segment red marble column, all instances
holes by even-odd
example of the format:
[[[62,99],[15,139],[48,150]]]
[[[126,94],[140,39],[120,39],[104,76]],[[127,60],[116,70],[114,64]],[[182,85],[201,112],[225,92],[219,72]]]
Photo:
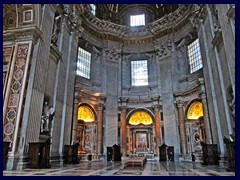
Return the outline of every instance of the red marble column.
[[[155,128],[156,144],[156,153],[158,157],[159,155],[159,147],[161,144],[161,136],[162,138],[161,131],[161,118],[159,112],[160,114],[160,107],[159,105],[155,105],[154,107],[155,121]]]
[[[184,117],[183,102],[179,100],[178,102],[177,100],[178,116],[179,125],[180,141],[180,149],[182,154],[185,155],[186,153],[186,141],[185,132]]]
[[[127,155],[127,141],[126,126],[126,116],[127,108],[126,106],[122,106],[121,109],[121,122],[122,138],[122,155],[123,157]]]
[[[103,104],[99,103],[97,107],[97,121],[98,119],[97,126],[97,150],[98,154],[102,154],[103,152],[103,108],[104,108]]]

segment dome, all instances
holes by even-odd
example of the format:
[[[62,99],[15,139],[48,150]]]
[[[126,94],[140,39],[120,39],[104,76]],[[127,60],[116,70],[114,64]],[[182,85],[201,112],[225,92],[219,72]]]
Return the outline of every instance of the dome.
[[[164,16],[174,12],[174,11],[178,9],[179,5],[177,4],[95,4],[96,8],[96,17],[102,20],[106,20],[114,23],[123,25],[127,25],[127,17],[125,17],[129,14],[134,14],[145,13],[147,17],[147,22],[150,23]]]

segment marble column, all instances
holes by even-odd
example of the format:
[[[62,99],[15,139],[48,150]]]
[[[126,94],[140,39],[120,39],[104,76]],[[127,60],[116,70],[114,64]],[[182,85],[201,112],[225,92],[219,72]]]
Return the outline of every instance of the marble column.
[[[127,153],[128,155],[130,151],[128,150],[130,149],[129,146],[129,126],[126,127],[126,132],[127,146]]]
[[[132,131],[132,152],[134,155],[135,150],[134,152],[135,146],[135,133],[133,129]]]
[[[97,107],[97,150],[98,154],[102,154],[103,152],[103,108],[104,108],[103,104],[99,103]]]
[[[156,136],[155,129],[155,125],[152,126],[152,130],[153,134],[152,132],[152,138],[153,146],[152,150],[155,155],[156,151],[154,147],[156,147],[156,143],[154,139]]]
[[[212,138],[211,134],[210,125],[208,113],[208,107],[206,97],[205,89],[204,84],[204,80],[201,78],[199,78],[199,81],[201,86],[200,95],[202,102],[203,106],[203,110],[205,130],[206,139],[205,142],[207,144],[212,144]]]
[[[126,116],[127,108],[126,106],[122,106],[121,109],[121,128],[122,132],[121,130],[122,134],[122,155],[123,157],[127,155],[127,142],[126,127]]]
[[[155,121],[155,127],[156,143],[156,153],[158,157],[159,155],[159,147],[161,144],[161,127],[160,123],[161,119],[159,112],[160,114],[160,107],[159,105],[155,105],[154,107]]]
[[[73,118],[72,133],[72,137],[71,144],[74,144],[76,142],[77,138],[77,132],[78,116],[78,106],[79,98],[79,94],[76,90],[74,96],[74,105],[73,114]]]
[[[148,153],[152,152],[151,151],[151,142],[150,131],[148,131],[148,146],[149,150],[148,148]]]
[[[183,103],[180,99],[179,101],[177,101],[178,117],[179,125],[180,141],[180,146],[181,154],[184,155],[186,154],[186,139],[185,132],[184,117]]]

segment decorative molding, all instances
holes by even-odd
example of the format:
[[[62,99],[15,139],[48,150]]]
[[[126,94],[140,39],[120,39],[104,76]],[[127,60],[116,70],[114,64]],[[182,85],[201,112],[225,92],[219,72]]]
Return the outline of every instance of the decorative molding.
[[[169,41],[165,42],[162,44],[155,45],[156,57],[156,59],[161,59],[171,55],[172,49],[172,44],[171,40],[167,40]]]
[[[23,23],[32,23],[33,21],[33,10],[32,9],[30,10],[23,11]]]
[[[155,105],[153,106],[154,112],[159,112],[160,110],[160,105]]]
[[[175,91],[174,94],[175,97],[182,96],[186,96],[190,94],[198,91],[199,89],[200,83],[196,83],[194,84],[188,88],[189,89]]]
[[[121,106],[121,112],[125,112],[126,114],[128,107],[126,106]]]
[[[172,33],[176,31],[187,24],[189,20],[191,13],[191,5],[180,5],[176,11],[165,16],[156,21],[153,22],[143,28],[133,28],[122,25],[117,24],[107,21],[98,19],[89,12],[87,12],[82,16],[83,22],[83,27],[85,30],[87,32],[99,39],[109,40],[118,42],[122,43],[126,45],[139,45],[152,43],[156,39]],[[128,38],[130,37],[137,37],[134,39]]]
[[[180,108],[184,107],[184,101],[180,100],[177,100],[176,103],[178,108]]]
[[[30,26],[32,27],[15,29],[8,30],[3,32],[3,35],[4,41],[33,41],[34,44],[36,44],[37,40],[42,37],[42,33],[38,27],[34,27]]]
[[[82,34],[84,30],[85,29],[81,26],[82,24],[82,22],[80,16],[83,12],[82,11],[77,14],[77,12],[75,8],[75,5],[71,5],[74,7],[72,7],[68,4],[62,4],[64,5],[59,5],[62,9],[62,13],[64,18],[65,17],[67,28],[68,26],[69,31],[73,31],[75,34],[76,39],[78,39]]]
[[[18,5],[15,4],[4,4],[3,7],[3,30],[7,30],[13,28],[15,28],[17,25],[17,10],[16,6]]]
[[[207,15],[206,5],[202,4],[194,4],[192,7],[192,12],[193,16],[190,19],[191,24],[192,22],[193,27],[194,27],[198,30],[200,26],[200,25],[205,19]]]
[[[106,48],[102,51],[104,51],[104,54],[107,61],[118,62],[119,62],[119,61],[121,57],[120,53],[121,55],[121,49],[116,49]]]
[[[104,109],[104,104],[100,103],[98,103],[97,106],[97,110],[99,111],[103,111]]]
[[[133,55],[134,54],[129,54],[127,55],[122,55],[123,61],[124,61],[128,62]]]

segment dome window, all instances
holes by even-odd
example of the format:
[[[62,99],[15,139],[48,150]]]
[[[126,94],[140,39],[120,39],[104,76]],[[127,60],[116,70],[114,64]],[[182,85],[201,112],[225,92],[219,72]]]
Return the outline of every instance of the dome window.
[[[138,15],[130,15],[130,26],[133,27],[140,26],[144,26],[145,24],[145,14],[142,14]]]

